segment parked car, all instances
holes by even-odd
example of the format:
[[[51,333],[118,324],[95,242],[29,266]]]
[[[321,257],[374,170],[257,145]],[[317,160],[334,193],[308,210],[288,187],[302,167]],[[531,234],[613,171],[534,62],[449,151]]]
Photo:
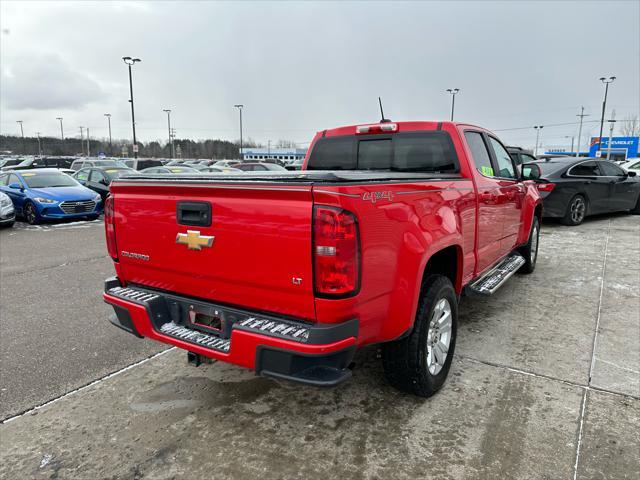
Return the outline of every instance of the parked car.
[[[109,186],[114,179],[124,175],[138,174],[139,172],[130,168],[116,167],[91,167],[89,168],[84,168],[74,173],[73,176],[79,183],[101,195],[103,202],[109,194]]]
[[[8,170],[12,169],[16,166],[23,162],[26,159],[22,158],[5,158],[1,160],[0,161],[0,170]]]
[[[190,166],[185,165],[183,166],[170,166],[152,167],[141,171],[141,173],[154,174],[173,174],[194,173],[198,173],[198,170]]]
[[[71,164],[70,168],[75,171],[88,167],[119,167],[128,168],[126,164],[119,160],[109,159],[78,159]]]
[[[233,167],[239,163],[242,163],[238,160],[216,160],[212,165],[212,166],[219,167]]]
[[[198,171],[205,173],[242,173],[242,170],[240,170],[236,168],[216,167],[212,166],[206,166],[208,167],[204,167],[198,168]]]
[[[112,322],[126,331],[185,349],[194,365],[209,357],[253,369],[259,374],[319,386],[333,386],[349,378],[354,350],[365,345],[381,344],[384,369],[390,384],[419,396],[431,396],[444,384],[455,352],[458,298],[464,292],[489,296],[517,271],[529,273],[535,269],[542,203],[535,183],[520,176],[514,161],[495,135],[480,127],[450,122],[397,122],[343,127],[320,131],[313,140],[303,172],[284,176],[279,172],[203,180],[184,175],[114,180],[104,215],[109,255],[114,259],[119,277],[107,279],[103,299],[117,310]],[[526,169],[535,178],[536,165]]]
[[[0,192],[0,227],[13,227],[15,220],[15,209],[12,202],[11,198],[6,194],[4,192]]]
[[[5,172],[0,173],[0,190],[10,197],[16,210],[16,214],[21,216],[32,225],[45,220],[77,218],[97,219],[101,212],[103,204],[100,195],[81,185],[73,178],[54,169],[33,169],[17,171]]]
[[[248,172],[271,171],[271,172],[286,171],[286,169],[280,165],[275,163],[251,162],[242,162],[244,163],[239,163],[233,166],[242,171]]]
[[[635,214],[640,214],[640,180],[634,171],[627,172],[612,162],[593,158],[562,157],[523,165],[525,169],[530,165],[537,165],[542,172],[537,186],[544,203],[543,216],[548,217],[559,218],[561,222],[567,225],[580,225],[586,216],[617,211],[630,211]]]
[[[71,165],[74,161],[76,157],[36,157],[34,158],[26,159],[13,167],[12,170],[22,170],[40,168],[62,168],[69,169]]]
[[[126,166],[132,169],[137,170],[141,170],[152,167],[163,166],[163,162],[159,159],[127,159],[122,161]]]
[[[631,158],[624,162],[618,165],[626,171],[633,171],[640,172],[640,158]]]
[[[301,170],[304,162],[304,159],[298,159],[292,161],[285,166],[286,169],[291,171],[300,170]]]
[[[537,160],[531,151],[525,149],[521,147],[513,146],[507,146],[506,148],[516,164],[519,165]]]

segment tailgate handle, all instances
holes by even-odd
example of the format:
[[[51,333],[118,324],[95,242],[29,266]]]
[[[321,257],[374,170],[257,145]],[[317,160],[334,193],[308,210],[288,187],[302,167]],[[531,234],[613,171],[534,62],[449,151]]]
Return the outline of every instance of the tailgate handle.
[[[193,226],[211,226],[211,206],[210,202],[182,201],[177,203],[177,220],[178,224]]]

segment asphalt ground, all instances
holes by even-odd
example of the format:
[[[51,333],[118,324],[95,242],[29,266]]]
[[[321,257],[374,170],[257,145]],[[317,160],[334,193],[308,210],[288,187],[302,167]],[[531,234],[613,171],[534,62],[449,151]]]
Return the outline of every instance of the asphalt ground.
[[[462,298],[456,356],[447,384],[436,396],[426,400],[397,392],[385,384],[376,347],[359,351],[352,380],[335,389],[323,390],[256,377],[252,372],[221,363],[194,368],[186,365],[185,352],[173,349],[0,425],[0,478],[147,479],[200,478],[331,478],[612,479],[640,479],[640,217],[617,215],[595,218],[573,228],[545,222],[542,229],[538,267],[532,276],[516,275],[491,298]],[[42,403],[163,348],[151,342],[130,337],[107,324],[108,309],[100,301],[101,280],[112,272],[103,252],[101,227],[72,230],[0,232],[2,267],[1,347],[2,351],[2,408],[7,416]],[[30,292],[26,301],[19,301],[23,290]]]

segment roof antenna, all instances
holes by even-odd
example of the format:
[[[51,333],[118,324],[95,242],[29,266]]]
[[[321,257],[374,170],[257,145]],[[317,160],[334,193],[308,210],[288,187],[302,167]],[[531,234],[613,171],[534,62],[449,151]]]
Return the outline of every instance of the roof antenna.
[[[390,122],[390,120],[385,118],[383,110],[382,102],[381,101],[381,97],[378,98],[379,102],[379,106],[380,108],[381,118],[380,123],[386,123]]]

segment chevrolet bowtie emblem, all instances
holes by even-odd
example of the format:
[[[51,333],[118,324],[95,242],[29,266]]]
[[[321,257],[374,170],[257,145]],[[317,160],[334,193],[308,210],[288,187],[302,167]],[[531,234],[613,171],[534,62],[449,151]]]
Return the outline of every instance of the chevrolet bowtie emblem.
[[[204,247],[211,247],[214,241],[215,237],[213,236],[202,236],[199,231],[191,230],[187,230],[186,234],[182,233],[178,233],[176,237],[176,243],[181,244],[187,245],[189,249],[200,250]]]

